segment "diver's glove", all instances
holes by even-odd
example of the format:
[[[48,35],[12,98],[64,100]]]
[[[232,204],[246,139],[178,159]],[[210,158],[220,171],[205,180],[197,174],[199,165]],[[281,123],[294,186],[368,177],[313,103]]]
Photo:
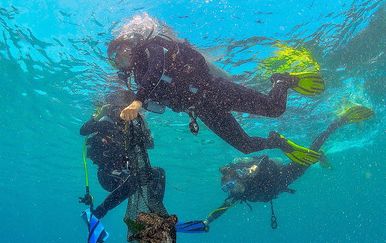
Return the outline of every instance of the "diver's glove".
[[[94,216],[90,209],[86,209],[82,214],[81,216],[85,221],[88,227],[88,229],[89,233],[87,242],[90,243],[101,243],[106,241],[109,236],[109,235],[105,230],[103,225],[98,218]]]
[[[142,102],[138,100],[134,100],[131,104],[122,110],[120,114],[120,118],[126,121],[130,121],[136,119],[138,115],[140,110],[142,107]]]
[[[195,221],[189,221],[184,223],[180,222],[179,221],[176,225],[176,232],[183,233],[204,233],[209,231],[209,226],[207,221],[197,220],[193,220]]]

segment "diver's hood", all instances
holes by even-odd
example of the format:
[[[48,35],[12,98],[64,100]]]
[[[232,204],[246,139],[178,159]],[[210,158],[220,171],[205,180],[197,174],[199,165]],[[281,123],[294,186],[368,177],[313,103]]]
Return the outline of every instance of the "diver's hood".
[[[119,61],[123,59],[122,57],[124,56],[129,59],[127,64],[125,68],[128,69],[132,68],[134,64],[134,56],[137,50],[145,45],[151,39],[153,35],[154,29],[146,36],[142,34],[134,32],[121,36],[114,40],[109,44],[107,52],[109,61],[115,66],[119,68]]]
[[[220,168],[220,172],[222,173],[223,177],[227,176],[234,177],[233,179],[241,179],[249,177],[252,177],[256,175],[259,169],[260,165],[268,160],[268,156],[263,156],[259,157],[252,157],[247,158],[235,159],[236,163],[231,163],[225,166]]]
[[[222,187],[224,191],[226,190],[233,195],[234,194],[240,194],[244,193],[245,189],[248,188],[248,184],[250,184],[250,181],[259,176],[260,172],[260,164],[266,162],[269,158],[266,156],[257,157],[244,159],[241,160],[239,158],[236,163],[231,163],[219,169],[222,174],[223,174],[222,179]]]
[[[132,103],[135,98],[135,94],[132,91],[123,89],[117,89],[119,90],[115,90],[106,96],[105,100],[107,104],[111,104],[112,106],[124,108],[125,107]]]
[[[111,42],[110,43],[108,47],[107,54],[108,52],[108,57],[112,59],[116,57],[117,53],[126,49],[126,50],[131,51],[135,50],[145,39],[142,35],[135,33],[131,34],[133,35],[119,37]]]
[[[126,38],[121,37],[116,39],[110,43],[108,49],[107,54],[108,52],[108,58],[111,64],[115,67],[121,70],[128,70],[132,69],[134,62],[134,55],[138,47],[143,41],[143,37],[137,34],[133,34],[133,35]]]

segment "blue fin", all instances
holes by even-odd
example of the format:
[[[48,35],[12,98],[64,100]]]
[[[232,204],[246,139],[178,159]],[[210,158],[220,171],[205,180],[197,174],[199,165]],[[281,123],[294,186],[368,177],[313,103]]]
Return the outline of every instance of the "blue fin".
[[[89,233],[88,238],[88,243],[101,243],[106,241],[109,236],[109,235],[105,230],[104,226],[103,225],[98,218],[95,217],[90,211],[90,209],[86,209],[82,214],[81,216],[85,221],[88,226]]]
[[[206,225],[203,221],[199,220],[194,220],[196,221],[191,221],[183,223],[177,223],[176,226],[176,231],[182,233],[201,233],[208,232],[208,225]]]

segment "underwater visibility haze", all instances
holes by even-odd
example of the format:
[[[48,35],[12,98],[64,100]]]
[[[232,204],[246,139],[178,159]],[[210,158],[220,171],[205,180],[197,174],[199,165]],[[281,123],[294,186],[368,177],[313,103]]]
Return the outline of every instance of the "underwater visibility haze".
[[[281,117],[273,118],[234,112],[234,116],[249,135],[268,137],[269,131],[274,130],[304,146],[309,146],[317,135],[350,106],[361,105],[370,108],[374,114],[369,120],[348,125],[336,131],[321,148],[330,164],[329,169],[315,163],[301,178],[289,186],[295,193],[283,193],[273,200],[278,225],[277,229],[271,229],[271,210],[269,202],[241,203],[228,210],[225,215],[210,224],[210,232],[197,234],[177,233],[177,242],[386,242],[386,110],[386,16],[386,2],[382,0],[297,1],[249,0],[163,0],[157,1],[139,0],[77,1],[71,0],[41,1],[0,0],[0,100],[2,112],[0,127],[0,215],[2,222],[0,229],[0,241],[4,243],[42,242],[87,242],[87,227],[79,215],[87,206],[78,203],[78,197],[83,196],[85,182],[82,155],[83,139],[78,130],[92,115],[99,100],[122,84],[115,82],[116,71],[107,58],[107,46],[114,38],[113,33],[125,21],[136,14],[147,13],[170,26],[180,38],[188,40],[211,62],[228,73],[236,83],[266,93],[272,85],[269,77],[275,72],[320,72],[325,82],[325,91],[318,96],[306,97],[289,90],[287,109]],[[278,150],[265,150],[245,155],[222,140],[198,119],[200,130],[196,137],[189,130],[189,116],[185,113],[176,113],[167,108],[165,115],[142,111],[154,139],[154,148],[149,150],[151,165],[164,168],[166,175],[166,188],[164,203],[169,213],[184,221],[205,219],[209,213],[222,204],[228,195],[221,189],[221,175],[219,168],[239,158],[266,155],[282,164],[290,161]],[[123,202],[119,207],[109,212],[101,221],[110,235],[106,242],[126,242],[127,226],[123,221],[127,203]],[[96,166],[88,160],[90,188],[97,205],[108,195],[98,183]]]

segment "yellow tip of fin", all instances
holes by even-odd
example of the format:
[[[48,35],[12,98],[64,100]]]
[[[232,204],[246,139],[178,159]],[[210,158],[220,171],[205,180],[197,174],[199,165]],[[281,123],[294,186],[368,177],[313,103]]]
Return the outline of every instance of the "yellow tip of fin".
[[[354,123],[362,121],[368,119],[374,115],[374,113],[371,109],[364,106],[359,105],[355,105],[346,109],[340,116],[342,119],[346,119],[348,123]]]

